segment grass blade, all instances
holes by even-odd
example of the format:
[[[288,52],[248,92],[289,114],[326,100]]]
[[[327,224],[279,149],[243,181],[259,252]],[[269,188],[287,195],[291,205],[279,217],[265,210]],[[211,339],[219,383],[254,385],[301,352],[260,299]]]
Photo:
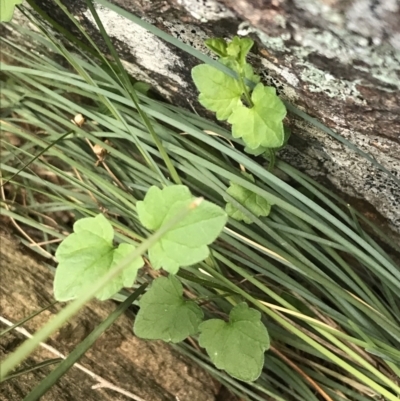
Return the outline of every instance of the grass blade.
[[[62,363],[61,363],[24,398],[24,401],[35,401],[41,398],[73,365],[92,347],[95,342],[115,321],[120,316],[124,313],[129,306],[144,292],[147,285],[145,283],[135,291],[123,302],[101,323],[77,346],[74,349]]]

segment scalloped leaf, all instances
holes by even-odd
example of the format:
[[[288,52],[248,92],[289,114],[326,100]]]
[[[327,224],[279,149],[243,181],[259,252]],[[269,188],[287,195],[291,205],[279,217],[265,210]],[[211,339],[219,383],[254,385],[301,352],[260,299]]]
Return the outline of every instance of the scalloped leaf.
[[[271,205],[269,202],[259,195],[238,184],[231,182],[229,187],[226,192],[238,202],[247,209],[251,212],[258,217],[263,216],[265,217],[268,216],[271,210]],[[226,201],[228,202],[225,209],[228,215],[238,221],[243,221],[248,224],[253,223],[251,219],[225,198]],[[254,183],[254,177],[248,173],[247,176]]]
[[[283,103],[276,94],[275,88],[271,87],[267,87],[260,83],[256,85],[251,97],[254,106],[250,109],[242,104],[234,109],[227,121],[232,124],[232,135],[236,138],[242,138],[248,148],[252,149],[256,149],[260,147],[271,148],[277,148],[283,145],[285,138],[283,120],[286,115],[286,109]]]
[[[203,311],[194,301],[188,301],[183,298],[183,289],[182,285],[178,279],[171,275],[168,278],[162,277],[155,279],[146,294],[142,296],[139,303],[140,309],[135,320],[134,327],[134,334],[142,339],[160,340],[177,343],[198,332],[198,327],[203,319]]]
[[[224,210],[218,206],[204,200],[199,206],[177,224],[149,249],[149,257],[151,264],[154,269],[162,268],[172,274],[176,274],[181,266],[187,266],[195,264],[207,258],[209,254],[209,249],[207,245],[211,244],[219,235],[226,223],[227,216]],[[137,202],[136,206],[140,222],[149,230],[159,230],[163,224],[176,215],[178,211],[190,204],[194,198],[187,187],[182,185],[174,185],[161,189],[155,186],[149,189],[143,201]]]
[[[205,348],[212,361],[218,369],[222,369],[235,378],[244,381],[254,381],[260,376],[264,362],[264,352],[270,347],[270,340],[267,330],[261,321],[261,313],[254,309],[248,307],[247,303],[240,303],[231,310],[229,317],[229,322],[219,319],[213,319],[203,322],[199,327],[200,331],[199,342],[200,346]]]
[[[242,104],[241,99],[243,92],[238,81],[234,78],[215,68],[205,64],[201,64],[192,68],[192,78],[197,88],[200,92],[199,101],[204,107],[216,113],[217,120],[224,120],[228,119],[234,109]]]
[[[54,280],[54,296],[57,301],[67,301],[78,297],[87,286],[97,280],[134,251],[135,247],[129,244],[120,244],[116,249],[113,245],[114,230],[111,223],[100,213],[95,217],[84,218],[77,221],[74,225],[74,233],[70,234],[59,246],[55,255],[58,262]],[[110,298],[124,287],[132,287],[136,278],[137,272],[145,263],[141,257],[132,262],[115,278],[108,283],[96,296],[100,300],[105,300]]]

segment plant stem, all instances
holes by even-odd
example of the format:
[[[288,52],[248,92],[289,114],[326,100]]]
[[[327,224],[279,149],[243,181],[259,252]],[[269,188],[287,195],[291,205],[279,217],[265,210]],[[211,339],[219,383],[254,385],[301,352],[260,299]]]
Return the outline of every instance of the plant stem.
[[[268,147],[267,152],[269,156],[269,162],[268,171],[272,173],[273,170],[275,165],[276,157],[276,153],[274,149],[273,148],[269,148]]]
[[[244,81],[243,76],[241,72],[238,72],[239,81],[245,97],[250,109],[251,108],[254,107],[254,103],[252,102],[250,94],[246,85]]]

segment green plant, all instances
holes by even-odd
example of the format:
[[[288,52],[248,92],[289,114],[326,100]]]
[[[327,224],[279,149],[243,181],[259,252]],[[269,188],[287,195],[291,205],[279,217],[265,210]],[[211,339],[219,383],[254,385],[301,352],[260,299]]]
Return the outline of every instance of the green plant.
[[[213,319],[202,322],[199,328],[201,333],[199,339],[199,345],[206,348],[207,352],[211,359],[218,368],[226,370],[230,375],[238,379],[246,381],[254,381],[260,376],[264,363],[264,351],[268,349],[270,345],[268,333],[261,321],[261,313],[255,309],[249,308],[246,303],[240,303],[233,308],[229,315],[229,322],[219,319]]]
[[[203,321],[204,314],[201,308],[193,301],[188,301],[183,298],[183,287],[179,280],[172,275],[168,277],[161,277],[154,280],[150,288],[145,295],[141,297],[140,304],[140,309],[134,324],[134,331],[137,336],[146,339],[160,339],[167,342],[177,343],[183,341],[189,336],[197,334],[199,324]]]
[[[275,88],[267,87],[260,83],[260,77],[254,73],[252,66],[246,62],[247,55],[254,43],[251,39],[235,37],[228,44],[223,38],[217,38],[206,40],[206,46],[220,57],[219,62],[236,72],[236,79],[212,66],[205,64],[196,66],[192,70],[192,77],[196,86],[200,92],[199,101],[203,106],[216,113],[217,120],[227,120],[232,126],[232,134],[234,138],[242,138],[249,153],[263,153],[267,151],[273,153],[284,145],[288,138],[283,125],[283,120],[286,115],[286,109],[283,103],[276,94]]]
[[[10,22],[13,16],[15,6],[22,3],[25,0],[0,0],[0,22]]]
[[[140,311],[135,321],[134,330],[137,336],[147,339],[157,339],[176,343],[200,332],[200,344],[204,346],[217,367],[225,370],[233,376],[241,380],[254,381],[260,376],[264,360],[264,351],[269,347],[269,339],[267,331],[260,321],[262,314],[242,304],[231,311],[230,323],[215,319],[202,323],[203,313],[200,307],[193,301],[185,301],[182,296],[184,290],[178,279],[170,274],[169,278],[159,278],[154,280],[150,289],[140,300]],[[114,230],[104,215],[100,214],[95,217],[90,217],[79,220],[74,224],[74,232],[61,242],[56,252],[56,257],[59,262],[54,279],[54,294],[57,301],[65,301],[79,297],[88,286],[111,271],[135,250],[134,245],[121,243],[117,249],[113,247]],[[181,266],[187,266],[197,264],[209,256],[209,249],[207,245],[213,242],[223,229],[227,219],[225,212],[219,207],[207,201],[203,201],[194,207],[192,212],[178,222],[162,237],[149,248],[149,259],[153,268],[158,269],[162,267],[172,274],[176,274]],[[182,185],[174,185],[161,189],[153,186],[148,190],[144,200],[136,203],[139,220],[148,230],[160,230],[181,210],[190,206],[195,201],[188,188]],[[109,299],[124,287],[133,287],[138,269],[144,265],[143,258],[135,258],[118,275],[107,283],[95,296],[100,300]],[[210,340],[215,336],[219,336],[219,340],[211,344]]]
[[[208,245],[214,241],[220,233],[227,220],[226,214],[221,208],[205,200],[184,220],[177,225],[156,244],[149,251],[149,257],[153,268],[157,269],[161,268],[173,274],[177,273],[180,266],[194,265],[208,257],[209,251]],[[139,219],[145,228],[152,230],[157,230],[167,221],[184,205],[192,202],[193,198],[188,188],[182,185],[174,185],[161,190],[154,186],[149,189],[143,201],[138,202],[136,206]]]
[[[74,233],[68,236],[58,247],[55,255],[58,263],[54,281],[54,296],[57,301],[67,301],[76,298],[88,285],[104,275],[134,251],[135,247],[131,244],[120,244],[117,249],[113,247],[114,229],[104,215],[100,214],[95,217],[88,217],[77,221],[74,225]],[[109,282],[96,296],[100,300],[105,300],[110,298],[124,287],[132,287],[138,271],[144,264],[143,258],[138,258],[130,263],[121,274]]]
[[[70,70],[44,53],[40,56],[2,38],[13,51],[1,50],[17,65],[0,65],[5,79],[1,94],[11,107],[3,116],[2,125],[23,142],[19,147],[2,138],[1,174],[4,181],[26,194],[27,204],[20,204],[11,197],[1,199],[2,213],[21,227],[35,229],[40,237],[35,244],[21,233],[21,241],[50,260],[56,249],[55,241],[62,241],[70,228],[60,219],[56,227],[50,226],[43,214],[63,211],[72,214],[76,219],[95,216],[104,209],[115,230],[115,242],[133,244],[137,258],[148,248],[147,231],[139,219],[136,204],[152,186],[169,185],[173,180],[173,168],[192,194],[200,194],[223,209],[228,202],[254,221],[250,226],[241,220],[230,219],[216,242],[209,244],[210,256],[196,266],[180,268],[176,277],[185,289],[184,302],[197,302],[207,319],[218,317],[228,321],[232,308],[243,300],[260,312],[268,330],[271,346],[260,377],[255,383],[243,384],[215,368],[210,357],[185,341],[175,346],[243,399],[262,401],[266,398],[282,401],[369,401],[373,399],[397,400],[400,393],[398,382],[400,375],[400,312],[398,266],[387,249],[382,249],[375,236],[390,244],[390,240],[370,221],[371,232],[359,223],[368,221],[330,190],[278,159],[275,166],[291,178],[292,186],[270,173],[257,160],[239,150],[243,142],[231,136],[229,130],[188,111],[138,93],[141,111],[146,114],[159,139],[157,144],[129,93],[129,84],[121,79],[124,73],[116,63],[111,64],[93,44],[89,50],[73,36],[63,33],[74,45],[74,52],[68,51],[46,26],[33,19],[45,35],[34,33],[15,26],[29,40],[40,38],[45,47],[63,55],[70,65]],[[99,4],[109,8],[230,76],[232,70],[160,31],[143,20],[104,0],[97,0]],[[36,333],[34,342],[8,357],[2,366],[2,373],[24,357],[58,325],[64,323],[85,299],[77,299],[47,328]],[[234,183],[266,200],[273,206],[267,218],[244,206],[226,191]],[[100,146],[110,153],[99,166],[87,142]],[[134,289],[153,280],[152,275],[143,270],[137,277]],[[77,113],[85,114],[86,122],[82,127],[71,124],[71,116]],[[44,170],[60,181],[55,183],[37,172]],[[77,21],[64,9],[82,35],[87,34]],[[231,141],[235,147],[215,136],[207,135],[207,129]],[[126,290],[112,297],[120,302],[128,297]],[[255,182],[244,176],[241,166],[254,177]],[[44,133],[39,135],[24,128],[28,125]],[[106,138],[112,142],[111,146],[99,138]],[[300,112],[288,104],[288,110]],[[318,124],[305,114],[307,121]],[[38,8],[45,20],[48,16]]]
[[[264,217],[268,216],[271,210],[271,204],[261,196],[239,185],[234,182],[230,182],[230,187],[226,190],[226,194],[230,196],[241,205],[245,207],[255,216],[259,217],[264,216]],[[228,215],[236,220],[241,220],[248,224],[253,222],[253,218],[249,217],[238,208],[225,196],[225,200],[227,200],[226,211]],[[245,173],[244,174],[251,182],[255,182],[254,178],[251,174]]]

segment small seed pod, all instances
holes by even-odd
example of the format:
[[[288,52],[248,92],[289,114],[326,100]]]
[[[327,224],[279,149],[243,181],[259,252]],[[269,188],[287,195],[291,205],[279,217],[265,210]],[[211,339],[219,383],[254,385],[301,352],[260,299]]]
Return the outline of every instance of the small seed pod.
[[[102,145],[98,144],[95,144],[93,147],[93,151],[97,157],[98,159],[96,163],[96,167],[100,162],[104,161],[104,160],[108,153],[109,153],[107,149],[103,148]],[[107,139],[104,143],[108,145],[110,145],[110,143]]]
[[[72,122],[79,127],[83,127],[81,126],[85,123],[85,119],[83,115],[79,113],[80,114],[75,115],[72,121]]]

